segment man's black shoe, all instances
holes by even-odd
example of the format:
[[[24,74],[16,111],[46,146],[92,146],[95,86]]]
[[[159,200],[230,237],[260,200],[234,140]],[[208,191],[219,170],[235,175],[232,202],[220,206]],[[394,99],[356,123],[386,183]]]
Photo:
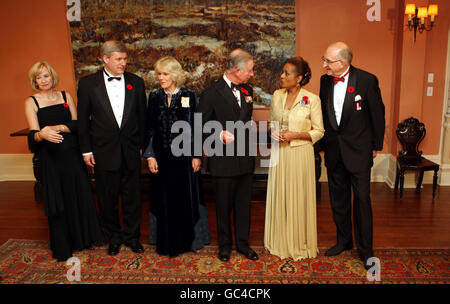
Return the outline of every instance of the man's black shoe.
[[[238,252],[244,255],[247,259],[252,260],[258,260],[259,257],[258,256],[256,252],[249,247],[248,249],[244,250],[237,249],[237,253]]]
[[[225,262],[229,261],[230,257],[230,250],[226,250],[222,249],[224,250],[219,250],[218,258],[223,262]]]
[[[131,240],[133,241],[125,242],[125,244],[126,246],[130,248],[131,248],[132,251],[136,253],[143,253],[144,251],[144,249],[140,242],[137,240]]]
[[[351,244],[346,246],[336,245],[330,248],[325,252],[325,256],[334,256],[338,255],[344,251],[346,250],[350,250],[354,247]]]
[[[111,255],[116,255],[120,252],[120,248],[121,244],[120,243],[118,244],[110,244],[108,250],[108,254]]]
[[[373,257],[373,253],[365,254],[361,254],[360,252],[360,258],[364,265],[364,267],[367,271],[368,270],[372,267],[375,266],[374,263],[369,262],[369,259]]]

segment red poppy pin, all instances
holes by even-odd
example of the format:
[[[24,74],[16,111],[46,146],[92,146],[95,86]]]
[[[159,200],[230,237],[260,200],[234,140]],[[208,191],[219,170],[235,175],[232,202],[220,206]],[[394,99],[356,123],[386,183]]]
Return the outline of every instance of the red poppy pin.
[[[68,108],[69,106],[67,102],[64,102],[63,105],[64,107]]]
[[[350,86],[348,88],[348,92],[351,93],[353,93],[355,91],[354,87]]]
[[[248,95],[249,95],[248,91],[242,87],[241,86],[240,90],[243,94]]]
[[[132,90],[133,88],[131,84],[127,84],[127,86],[126,86],[128,90]]]
[[[309,103],[309,99],[308,96],[303,96],[301,102],[302,105],[309,105],[310,101]]]

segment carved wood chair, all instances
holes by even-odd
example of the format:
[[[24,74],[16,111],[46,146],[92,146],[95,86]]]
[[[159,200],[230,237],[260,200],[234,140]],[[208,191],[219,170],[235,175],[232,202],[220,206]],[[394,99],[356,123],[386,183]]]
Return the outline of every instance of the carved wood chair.
[[[434,199],[436,190],[439,165],[421,156],[423,152],[419,150],[419,145],[425,136],[426,132],[425,125],[415,118],[411,117],[399,123],[396,130],[396,134],[402,146],[402,150],[398,153],[396,165],[397,167],[395,183],[395,189],[397,189],[400,182],[400,199],[403,194],[404,175],[405,171],[419,171],[419,176],[416,189],[420,191],[423,179],[424,171],[434,171],[433,182],[433,190],[432,194]]]

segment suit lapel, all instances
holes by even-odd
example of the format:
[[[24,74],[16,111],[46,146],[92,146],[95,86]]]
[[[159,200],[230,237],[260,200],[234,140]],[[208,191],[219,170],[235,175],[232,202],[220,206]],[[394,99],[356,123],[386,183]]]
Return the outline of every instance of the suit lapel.
[[[331,125],[333,129],[337,131],[338,129],[337,121],[334,106],[334,84],[332,80],[334,78],[330,77],[329,76],[328,83],[328,98],[327,107],[329,120]]]
[[[302,99],[304,95],[305,94],[304,89],[301,88],[299,91],[293,104],[291,107],[291,111],[295,107],[300,104]],[[286,93],[283,100],[283,109],[285,108],[285,104],[287,99],[287,91],[285,91]]]
[[[126,122],[131,110],[132,106],[133,98],[135,90],[135,89],[130,80],[126,72],[124,73],[125,87],[125,93],[124,108],[122,120],[121,125],[121,129],[122,129]]]
[[[287,90],[285,89],[283,89],[283,93],[282,93],[283,95],[281,97],[281,102],[282,110],[286,109],[285,108],[285,106],[287,98]]]
[[[217,89],[218,91],[224,98],[229,105],[235,115],[236,119],[240,116],[241,109],[238,104],[236,98],[232,92],[230,87],[227,84],[223,78],[221,78],[217,83]],[[243,100],[241,98],[241,106]]]
[[[97,83],[95,89],[96,94],[100,103],[103,107],[105,109],[105,113],[108,115],[115,125],[119,128],[118,124],[116,119],[107,93],[106,86],[104,80],[103,74],[103,70],[101,70],[97,72]]]
[[[356,92],[357,79],[355,71],[352,65],[350,69],[349,77],[346,94],[345,96],[342,113],[340,125],[341,126],[338,127],[343,128],[347,122],[352,112],[352,108],[354,103],[355,90]]]

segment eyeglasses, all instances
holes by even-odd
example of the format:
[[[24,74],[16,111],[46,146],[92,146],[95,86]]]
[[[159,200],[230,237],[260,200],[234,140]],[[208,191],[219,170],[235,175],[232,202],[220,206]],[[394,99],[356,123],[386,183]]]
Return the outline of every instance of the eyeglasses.
[[[342,60],[338,60],[332,61],[322,56],[321,58],[323,62],[324,62],[328,65],[332,64],[336,62],[340,61]]]

